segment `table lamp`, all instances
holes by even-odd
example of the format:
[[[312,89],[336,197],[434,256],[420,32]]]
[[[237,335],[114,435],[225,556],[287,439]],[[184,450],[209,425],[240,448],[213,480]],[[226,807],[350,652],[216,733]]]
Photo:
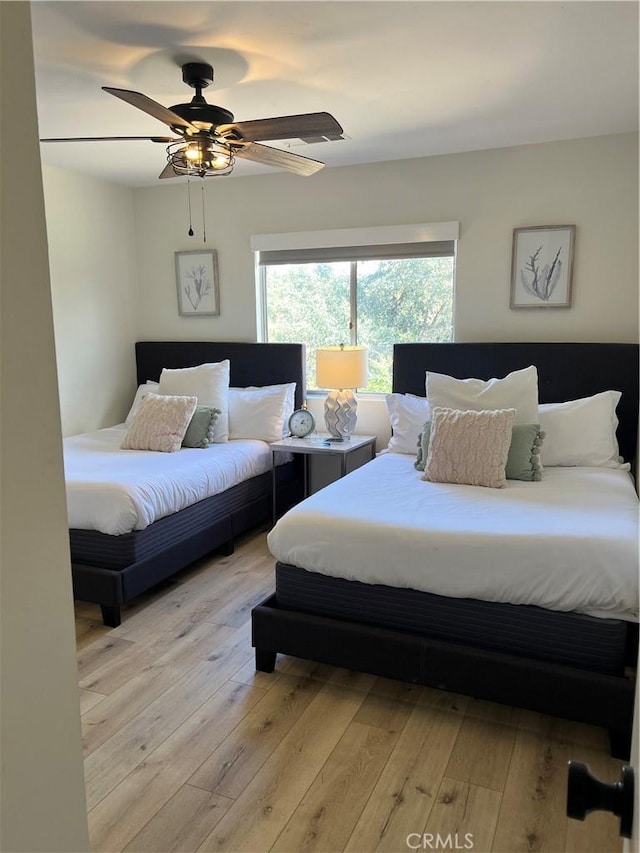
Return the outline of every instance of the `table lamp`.
[[[325,422],[331,441],[344,441],[354,431],[357,419],[357,402],[352,389],[366,386],[368,381],[368,363],[367,356],[368,348],[363,346],[346,346],[342,344],[338,346],[325,347],[316,350],[316,379],[318,387],[330,389],[325,402],[324,411]]]

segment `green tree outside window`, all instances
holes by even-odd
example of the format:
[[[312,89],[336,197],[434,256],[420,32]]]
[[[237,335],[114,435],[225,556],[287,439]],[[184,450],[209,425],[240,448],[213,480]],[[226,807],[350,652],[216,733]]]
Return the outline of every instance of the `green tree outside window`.
[[[265,268],[267,339],[273,342],[304,342],[307,347],[307,388],[316,388],[315,369],[315,350],[322,346],[347,343],[369,346],[369,384],[359,391],[387,393],[391,390],[392,349],[395,342],[451,342],[453,335],[453,286],[454,258],[438,257],[270,265]]]

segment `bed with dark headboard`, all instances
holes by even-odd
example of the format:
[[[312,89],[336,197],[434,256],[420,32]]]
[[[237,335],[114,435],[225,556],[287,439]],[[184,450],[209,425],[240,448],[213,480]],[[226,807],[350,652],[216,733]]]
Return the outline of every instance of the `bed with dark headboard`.
[[[218,549],[232,554],[234,537],[272,517],[271,501],[272,487],[271,473],[266,473],[240,483],[223,492],[156,521],[144,529],[116,536],[92,530],[70,529],[70,538],[74,595],[78,599],[100,604],[105,624],[115,627],[120,623],[122,606],[143,592],[203,556]],[[260,386],[296,382],[295,402],[298,407],[306,394],[304,345],[298,344],[270,344],[231,342],[137,342],[135,349],[138,384],[158,380],[163,368],[182,368],[230,359],[230,386],[235,387]],[[294,464],[289,463],[278,468],[278,500],[289,506],[300,494],[300,477]]]
[[[604,390],[620,390],[622,395],[617,411],[619,420],[618,437],[621,453],[627,461],[635,459],[638,434],[638,348],[637,344],[581,343],[445,343],[441,344],[403,344],[394,346],[393,375],[393,391],[425,396],[425,370],[442,373],[464,379],[470,375],[483,379],[503,376],[514,370],[520,370],[532,364],[537,366],[539,403],[551,403],[590,396]]]
[[[380,675],[420,683],[606,727],[610,734],[613,753],[621,757],[629,754],[635,683],[628,666],[636,666],[638,643],[637,623],[597,618],[534,607],[437,596],[411,589],[377,586],[305,571],[304,567],[276,563],[276,593],[253,611],[253,641],[258,669],[271,672],[278,652]],[[621,454],[631,463],[635,458],[638,428],[638,345],[629,344],[543,343],[473,343],[465,344],[401,344],[394,347],[393,392],[425,396],[425,370],[464,378],[473,376],[484,379],[500,377],[533,364],[538,367],[540,403],[550,403],[587,397],[609,389],[623,392],[617,412],[619,420],[618,437]],[[502,621],[516,627],[522,648],[515,654],[506,629],[503,640],[495,629]],[[600,648],[614,643],[617,657],[604,663],[597,660]],[[497,640],[484,643],[489,625]],[[393,611],[393,628],[384,618]],[[437,621],[437,634],[430,628]]]

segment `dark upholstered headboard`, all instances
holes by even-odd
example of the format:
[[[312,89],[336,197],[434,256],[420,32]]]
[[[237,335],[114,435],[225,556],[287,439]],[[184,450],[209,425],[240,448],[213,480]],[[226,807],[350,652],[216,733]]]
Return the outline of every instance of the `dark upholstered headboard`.
[[[394,345],[393,391],[425,396],[425,370],[448,374],[458,378],[477,377],[483,379],[502,377],[511,371],[521,369],[533,364],[537,366],[539,381],[539,399],[540,403],[557,402],[584,397],[609,389],[622,391],[622,396],[617,411],[619,420],[618,437],[621,453],[626,460],[635,459],[638,429],[639,379],[639,349],[637,344],[605,343],[418,343]]]
[[[174,342],[168,341],[136,342],[137,381],[141,384],[148,380],[157,381],[163,368],[182,368],[229,359],[230,363],[230,385],[236,387],[257,386],[296,382],[296,406],[300,406],[306,396],[306,379],[305,348],[303,344],[222,342],[214,341],[197,342],[187,341]]]

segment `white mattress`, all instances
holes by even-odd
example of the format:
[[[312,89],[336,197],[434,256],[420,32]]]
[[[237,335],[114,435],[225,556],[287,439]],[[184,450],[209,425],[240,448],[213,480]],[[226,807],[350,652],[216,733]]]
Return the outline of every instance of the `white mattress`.
[[[541,483],[509,481],[505,490],[424,482],[413,466],[414,456],[387,453],[316,493],[289,511],[268,535],[270,550],[279,561],[324,574],[363,582],[411,588],[446,596],[539,606],[564,612],[573,610],[599,617],[638,621],[638,502],[630,475],[624,471],[600,468],[545,468]]]
[[[271,470],[271,454],[268,443],[256,440],[236,440],[214,445],[205,449],[183,448],[175,453],[123,450],[119,449],[126,428],[122,425],[64,439],[64,456],[69,528],[94,530],[116,535],[145,528],[153,522],[210,496],[223,492],[242,481]]]

